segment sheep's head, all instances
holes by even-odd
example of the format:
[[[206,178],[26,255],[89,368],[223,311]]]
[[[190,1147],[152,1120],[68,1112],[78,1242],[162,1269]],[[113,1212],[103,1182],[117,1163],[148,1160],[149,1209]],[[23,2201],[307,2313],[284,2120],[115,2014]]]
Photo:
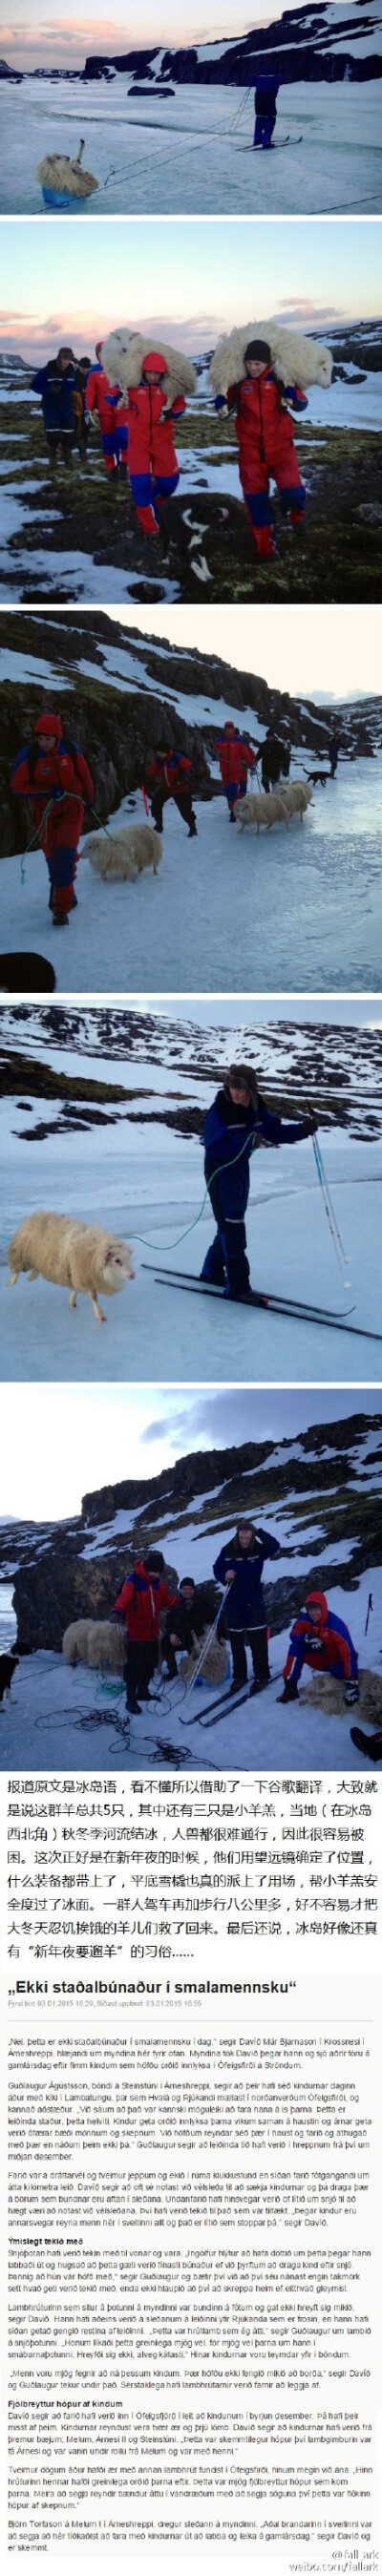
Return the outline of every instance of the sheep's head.
[[[129,1246],[114,1238],[106,1249],[104,1258],[103,1281],[105,1292],[110,1294],[117,1293],[127,1281],[133,1279],[135,1275],[131,1250]]]

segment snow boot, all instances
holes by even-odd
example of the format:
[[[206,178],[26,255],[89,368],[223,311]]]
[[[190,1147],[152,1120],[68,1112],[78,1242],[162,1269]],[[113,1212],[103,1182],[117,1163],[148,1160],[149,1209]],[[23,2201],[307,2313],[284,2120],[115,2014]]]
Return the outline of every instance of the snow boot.
[[[236,821],[236,816],[234,811],[231,807],[230,814],[230,823],[235,825]]]
[[[59,913],[53,910],[52,927],[56,928],[59,927],[65,927],[69,926],[69,914]]]
[[[359,1727],[350,1728],[350,1738],[356,1748],[364,1752],[374,1765],[382,1760],[382,1732],[367,1737]]]
[[[299,1696],[298,1692],[297,1685],[294,1681],[287,1681],[284,1686],[283,1693],[278,1695],[279,1704],[282,1704],[291,1700],[297,1700]]]
[[[190,824],[188,837],[192,838],[197,836],[197,828],[196,819],[194,815],[192,816]]]

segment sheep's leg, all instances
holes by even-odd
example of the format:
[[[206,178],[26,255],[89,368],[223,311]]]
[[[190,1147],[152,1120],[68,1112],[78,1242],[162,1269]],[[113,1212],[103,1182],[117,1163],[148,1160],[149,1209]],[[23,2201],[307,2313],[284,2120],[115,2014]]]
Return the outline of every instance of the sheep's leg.
[[[100,1307],[98,1301],[97,1294],[90,1291],[88,1292],[95,1316],[97,1321],[101,1324],[107,1320]]]
[[[77,1302],[77,1292],[74,1290],[72,1290],[69,1297],[69,1307],[72,1309],[76,1308]]]
[[[17,1284],[20,1274],[16,1271],[12,1271],[6,1283],[7,1286],[13,1286]]]
[[[39,1274],[37,1268],[31,1268],[28,1272],[28,1281],[31,1282],[35,1281]]]

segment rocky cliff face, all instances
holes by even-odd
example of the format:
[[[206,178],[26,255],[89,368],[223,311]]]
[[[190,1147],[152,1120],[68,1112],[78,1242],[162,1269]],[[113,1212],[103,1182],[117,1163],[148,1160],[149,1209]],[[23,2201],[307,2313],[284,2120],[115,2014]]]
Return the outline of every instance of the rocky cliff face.
[[[275,1633],[297,1612],[306,1578],[325,1589],[338,1582],[351,1592],[364,1569],[382,1562],[382,1532],[378,1486],[382,1456],[382,1415],[377,1409],[372,1417],[358,1413],[343,1420],[314,1425],[297,1440],[252,1442],[217,1450],[192,1452],[152,1479],[129,1478],[85,1496],[80,1517],[51,1526],[11,1524],[0,1529],[0,1569],[3,1579],[13,1579],[19,1644],[25,1649],[49,1648],[60,1652],[65,1625],[80,1615],[107,1617],[125,1574],[149,1542],[161,1548],[170,1580],[179,1564],[179,1543],[187,1539],[187,1555],[198,1579],[196,1538],[208,1539],[208,1568],[242,1512],[272,1526],[272,1515],[277,1514],[277,1534],[282,1541],[283,1573],[266,1591],[266,1605]],[[286,1535],[282,1537],[282,1513],[286,1505]],[[294,1559],[306,1568],[297,1578]]]
[[[287,84],[297,80],[340,82],[346,77],[357,80],[378,78],[382,69],[382,15],[377,0],[358,0],[358,5],[342,9],[328,4],[311,6],[309,0],[303,6],[285,10],[279,18],[240,37],[237,43],[163,49],[158,82],[158,48],[135,48],[123,54],[87,56],[82,77],[87,82],[109,77],[111,68],[155,82],[156,89],[170,79],[177,84],[226,84],[242,86],[254,83],[258,72],[271,60]],[[375,37],[375,50],[362,51],[363,40]]]

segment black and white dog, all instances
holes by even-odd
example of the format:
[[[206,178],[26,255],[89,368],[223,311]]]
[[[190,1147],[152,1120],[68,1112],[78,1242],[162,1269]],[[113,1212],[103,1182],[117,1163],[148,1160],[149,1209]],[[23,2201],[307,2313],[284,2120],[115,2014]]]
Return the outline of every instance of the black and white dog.
[[[169,545],[176,547],[178,555],[181,579],[186,575],[199,585],[204,587],[214,578],[208,563],[206,548],[209,536],[216,529],[229,521],[229,504],[208,495],[205,502],[196,495],[191,494],[181,499],[173,498],[161,505],[160,522],[162,532]]]

